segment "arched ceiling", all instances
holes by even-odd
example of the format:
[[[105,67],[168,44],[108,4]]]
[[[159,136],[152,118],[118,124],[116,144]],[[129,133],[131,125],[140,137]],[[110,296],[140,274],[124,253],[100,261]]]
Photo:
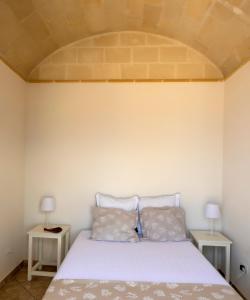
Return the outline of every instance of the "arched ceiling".
[[[39,64],[32,71],[29,76],[30,82],[45,81],[76,81],[80,80],[87,81],[127,80],[138,81],[152,80],[157,81],[166,81],[175,80],[182,81],[223,80],[223,75],[216,65],[211,62],[208,58],[192,48],[174,39],[170,39],[160,35],[138,31],[121,31],[96,35],[77,41],[59,49],[48,56]]]
[[[135,30],[161,34],[179,40],[204,54],[219,67],[225,77],[229,75],[236,69],[250,58],[250,0],[0,0],[0,57],[17,72],[27,79],[31,71],[47,56],[61,47],[78,40],[100,33],[127,30]]]

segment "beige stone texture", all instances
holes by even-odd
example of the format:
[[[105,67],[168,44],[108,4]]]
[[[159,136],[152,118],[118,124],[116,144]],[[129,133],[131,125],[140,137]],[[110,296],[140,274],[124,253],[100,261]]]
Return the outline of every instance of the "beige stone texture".
[[[42,80],[65,80],[66,78],[66,66],[64,65],[55,65],[51,64],[50,66],[49,64],[47,65],[41,66],[39,70],[39,79]]]
[[[146,0],[144,1],[145,5],[148,5],[157,6],[155,7],[160,6],[162,5],[162,0]]]
[[[8,2],[9,7],[11,8],[14,14],[19,20],[23,20],[26,17],[30,15],[34,11],[33,2],[32,0],[24,0],[22,1],[22,5],[20,5],[20,2],[15,0],[9,0],[4,2]]]
[[[173,64],[150,64],[149,67],[149,78],[154,79],[175,79],[175,65]]]
[[[77,49],[75,48],[65,48],[67,49],[62,49],[62,50],[57,52],[50,57],[51,64],[52,63],[60,64],[71,63],[76,63],[77,61]]]
[[[186,60],[187,56],[187,47],[181,46],[182,47],[178,47],[174,46],[175,47],[161,47],[160,50],[160,61],[163,62],[181,62]]]
[[[223,78],[223,76],[219,70],[214,65],[210,64],[205,64],[205,78],[208,79]]]
[[[212,18],[210,16],[200,32],[199,40],[202,45],[207,45],[207,52],[209,53],[209,57],[211,57],[214,62],[219,66],[221,65],[227,56],[228,51],[232,48],[233,39],[230,31],[234,28],[230,26],[230,22],[222,22],[216,18]],[[222,37],[226,35],[229,36],[229,32],[230,34],[230,38],[225,41]],[[220,30],[217,30],[219,26]],[[224,53],[224,55],[221,54]],[[233,52],[232,55],[234,55]]]
[[[208,59],[203,55],[192,49],[187,49],[187,61],[192,62],[198,63],[196,62],[204,63],[208,63]]]
[[[188,64],[178,64],[177,67],[176,77],[180,79],[187,79],[185,78],[194,79],[200,79],[205,78],[205,74],[204,65],[202,64],[192,64],[186,63]]]
[[[143,20],[143,24],[145,28],[146,29],[151,28],[155,29],[156,28],[158,23],[160,19],[161,13],[161,7],[158,5],[154,5],[154,2],[153,5],[149,5],[145,4],[144,9]]]
[[[66,75],[67,73],[66,79],[73,80],[82,80],[91,79],[92,77],[92,70],[91,66],[87,65],[83,65],[79,64],[80,65],[69,65],[67,66],[67,70]]]
[[[213,2],[212,0],[196,0],[195,6],[193,1],[187,1],[186,5],[184,10],[186,15],[191,18],[195,20],[201,20],[204,16],[211,4],[212,6]]]
[[[83,22],[84,22],[83,26],[88,28],[89,31],[91,35],[106,31],[104,30],[107,30],[107,22],[105,13],[105,9],[103,3],[103,1],[98,1],[92,0],[94,1],[81,1],[82,5],[83,6],[79,8],[83,10]]]
[[[243,12],[249,15],[250,13],[250,2],[248,1],[244,1],[243,5],[242,6]]]
[[[131,61],[131,49],[129,48],[120,48],[116,47],[118,48],[106,48],[105,51],[105,62],[110,63],[127,63]]]
[[[118,41],[118,46],[106,46],[94,45],[97,39],[101,41],[102,35],[92,38],[87,38],[76,42],[55,52],[49,56],[39,65],[32,71],[29,78],[33,80],[49,80],[53,79],[78,80],[84,80],[141,79],[186,79],[219,79],[223,78],[221,71],[207,58],[202,54],[184,44],[172,39],[150,33],[127,31],[129,32],[118,32],[110,34],[110,40],[108,34],[104,34],[106,42],[113,40]],[[56,73],[62,70],[63,74],[60,76]],[[49,73],[47,79],[45,72],[47,69]],[[28,51],[25,55],[29,54],[30,49],[26,49]],[[55,67],[62,66],[61,70]],[[19,61],[23,58],[17,56]],[[18,55],[14,51],[13,56]],[[198,64],[200,68],[196,71]],[[178,75],[175,74],[178,68]],[[152,44],[148,44],[151,40]],[[54,73],[55,78],[52,78]],[[139,44],[146,43],[143,45]]]
[[[101,64],[93,65],[93,77],[95,80],[110,79],[121,79],[121,74],[120,65],[118,64],[114,64],[110,63],[112,64]]]
[[[239,45],[236,49],[237,55],[243,62],[247,61],[250,49],[250,35],[248,39],[244,41],[244,43]]]
[[[155,47],[138,47],[133,49],[133,61],[136,62],[155,62],[159,61],[159,48]]]
[[[22,21],[22,26],[24,27],[26,32],[28,32],[31,37],[35,40],[42,40],[46,39],[49,35],[49,31],[46,25],[38,13],[34,12],[32,14],[25,18],[23,22]]]
[[[234,13],[232,10],[227,9],[227,7],[222,4],[218,2],[214,5],[211,15],[214,19],[215,18],[221,22],[225,22],[229,20],[234,17],[235,14]]]
[[[31,71],[43,61],[46,57],[55,51],[77,41],[79,46],[86,47],[133,47],[146,45],[167,46],[173,42],[178,46],[178,41],[200,52],[217,66],[225,76],[229,75],[245,61],[250,60],[250,52],[246,42],[250,35],[250,7],[249,0],[125,0],[76,0],[72,1],[48,0],[1,0],[0,5],[0,56],[15,70],[27,79]],[[122,32],[118,36],[115,32]],[[130,33],[137,30],[137,33]],[[22,53],[29,53],[27,56]],[[138,33],[143,31],[143,35]]]
[[[146,44],[146,34],[140,33],[127,32],[129,33],[124,32],[126,33],[121,33],[120,36],[121,45],[124,46],[141,46]]]
[[[85,39],[84,39],[74,43],[74,46],[77,47],[81,47],[85,48],[86,47],[92,47],[93,49],[94,45],[94,39],[92,38],[87,38]]]
[[[119,34],[118,36],[115,32],[114,34],[106,34],[102,36],[100,36],[94,39],[94,45],[97,46],[105,47],[114,46],[118,46],[119,40]]]
[[[124,79],[146,79],[148,78],[147,71],[147,64],[125,64],[121,65],[121,78]]]
[[[104,49],[102,48],[81,48],[77,49],[77,61],[80,63],[100,63],[104,62]]]
[[[241,6],[242,3],[246,1],[243,0],[226,0],[232,5],[237,6]]]
[[[0,2],[0,26],[1,24],[0,31],[0,49],[2,54],[6,53],[6,52],[10,51],[10,47],[13,43],[18,37],[23,35],[23,29],[20,25],[17,18],[12,10],[6,3],[2,2]],[[16,65],[15,61],[12,65]],[[8,28],[8,30],[5,29]]]
[[[232,56],[234,57],[231,57],[226,60],[225,61],[223,65],[224,73],[228,76],[230,75],[230,71],[231,69],[235,69],[238,64],[238,62],[239,62],[237,57],[236,56]]]
[[[168,39],[168,38],[153,34],[148,34],[147,37],[147,44],[150,45],[171,45],[176,43],[177,42],[171,39]]]
[[[105,1],[101,0],[101,1],[104,7],[106,24],[107,28],[112,28],[113,31],[122,30],[124,27],[125,22],[126,24],[126,9],[127,11],[126,5],[126,1],[122,0],[123,1],[117,1],[113,0]]]

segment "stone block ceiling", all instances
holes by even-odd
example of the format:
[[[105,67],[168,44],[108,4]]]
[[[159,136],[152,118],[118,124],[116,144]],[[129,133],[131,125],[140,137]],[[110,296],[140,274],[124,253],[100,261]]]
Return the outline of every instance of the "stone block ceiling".
[[[31,73],[29,77],[30,81],[53,80],[130,80],[132,79],[161,80],[178,79],[176,80],[197,79],[210,79],[214,80],[223,78],[221,71],[207,58],[192,48],[175,40],[158,35],[132,31],[121,31],[123,32],[108,33],[84,39],[73,43],[54,52],[38,65]]]
[[[111,32],[132,31],[150,33],[164,36],[170,39],[179,41],[196,50],[204,56],[221,71],[223,78],[227,77],[250,58],[250,0],[0,0],[0,57],[11,67],[25,79],[40,77],[38,70],[46,58],[54,52],[67,45],[84,39],[89,40],[95,40],[94,36]],[[83,50],[76,58],[82,61],[100,56],[99,46]],[[117,65],[121,61],[113,62],[118,52],[122,55],[122,49],[104,49],[105,55],[105,63]],[[129,70],[129,66],[125,66],[122,74],[143,74],[143,65],[139,68],[134,67],[134,71]],[[167,66],[161,66],[157,73],[163,78],[168,73]],[[76,77],[86,77],[86,69],[82,73],[79,66],[75,68]],[[134,57],[140,57],[140,49],[135,50],[131,45]],[[166,49],[157,51],[165,51],[165,61],[168,55],[173,55],[167,46]],[[149,59],[155,50],[151,47],[147,51]],[[48,72],[47,76],[53,79],[52,72],[47,66]],[[110,72],[110,80],[115,75],[115,70]],[[175,70],[173,78],[179,77]],[[90,71],[92,79],[96,79],[92,75],[94,71]],[[178,55],[180,49],[176,49]],[[186,76],[188,80],[189,71]],[[213,78],[218,78],[218,74]]]

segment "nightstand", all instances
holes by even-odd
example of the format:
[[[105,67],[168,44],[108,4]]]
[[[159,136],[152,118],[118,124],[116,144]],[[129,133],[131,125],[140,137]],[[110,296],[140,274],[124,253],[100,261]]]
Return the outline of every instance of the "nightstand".
[[[30,281],[32,278],[32,276],[48,276],[53,277],[56,272],[49,272],[41,270],[43,265],[53,265],[57,266],[57,271],[62,261],[62,243],[64,240],[64,255],[68,253],[69,245],[70,225],[50,225],[56,227],[58,226],[62,228],[62,231],[59,233],[55,233],[44,231],[44,225],[39,225],[31,229],[28,233],[28,280]],[[57,239],[57,263],[55,264],[48,262],[43,261],[42,247],[43,239]],[[34,237],[38,239],[38,261],[33,267],[33,241]]]
[[[215,266],[217,269],[217,247],[224,247],[225,249],[225,277],[228,282],[230,281],[230,249],[232,242],[231,240],[230,240],[221,233],[219,232],[215,232],[213,236],[209,231],[191,230],[190,233],[195,243],[197,244],[201,254],[203,250],[203,246],[210,246],[215,247]]]

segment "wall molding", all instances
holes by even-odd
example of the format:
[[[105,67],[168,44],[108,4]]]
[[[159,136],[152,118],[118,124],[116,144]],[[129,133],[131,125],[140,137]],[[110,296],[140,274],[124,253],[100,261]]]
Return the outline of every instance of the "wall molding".
[[[222,82],[225,80],[223,79],[125,79],[110,79],[106,80],[29,80],[26,82],[31,83],[160,83],[179,82]]]

